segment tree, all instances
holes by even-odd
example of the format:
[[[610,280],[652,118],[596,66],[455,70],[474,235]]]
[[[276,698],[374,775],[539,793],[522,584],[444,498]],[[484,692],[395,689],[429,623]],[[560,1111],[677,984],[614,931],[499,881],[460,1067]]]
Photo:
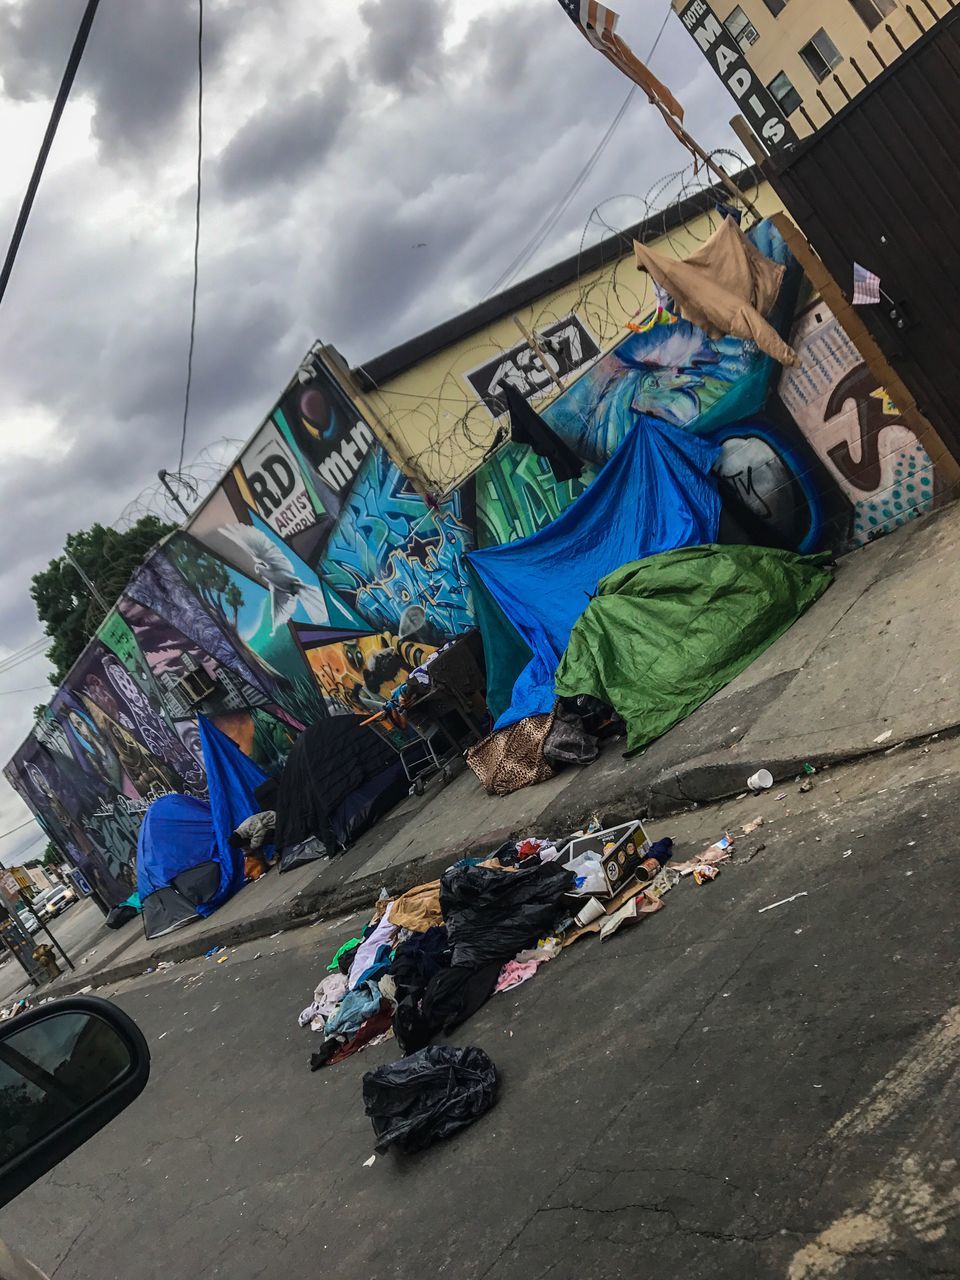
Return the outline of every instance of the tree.
[[[203,602],[214,613],[229,627],[231,612],[236,620],[239,608],[244,604],[242,591],[231,579],[224,563],[200,544],[188,536],[181,536],[172,541],[168,549],[168,555],[174,566],[190,585]]]
[[[41,622],[52,643],[47,655],[53,667],[50,683],[59,684],[103,620],[104,614],[81,577],[64,554],[55,558],[32,579],[31,592]],[[64,547],[84,571],[107,603],[112,605],[153,546],[176,527],[147,514],[124,532],[98,523],[87,530],[68,535]]]
[[[244,598],[242,593],[239,588],[235,583],[231,582],[224,596],[225,603],[230,607],[233,617],[233,629],[235,632],[239,630],[239,609],[244,605]]]
[[[42,861],[43,866],[49,868],[56,868],[62,866],[64,859],[60,851],[52,841],[48,841],[46,845]]]

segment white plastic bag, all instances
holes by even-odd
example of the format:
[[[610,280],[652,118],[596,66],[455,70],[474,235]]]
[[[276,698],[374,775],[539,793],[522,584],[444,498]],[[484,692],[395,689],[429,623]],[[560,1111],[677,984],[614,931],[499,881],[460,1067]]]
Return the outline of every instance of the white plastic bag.
[[[607,881],[603,869],[602,861],[596,853],[587,852],[566,863],[566,868],[574,873],[578,877],[574,892],[586,895],[605,894],[609,892]]]

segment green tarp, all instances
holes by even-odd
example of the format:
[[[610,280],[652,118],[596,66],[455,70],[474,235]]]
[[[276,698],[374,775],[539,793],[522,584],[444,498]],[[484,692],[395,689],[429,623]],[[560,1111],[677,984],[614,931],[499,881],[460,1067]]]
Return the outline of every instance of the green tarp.
[[[809,556],[754,546],[709,546],[678,549],[625,565],[601,581],[597,595],[576,624],[556,677],[557,696],[590,694],[612,705],[628,724],[628,753],[635,753],[679,722],[747,667],[811,605],[833,580],[823,556]]]

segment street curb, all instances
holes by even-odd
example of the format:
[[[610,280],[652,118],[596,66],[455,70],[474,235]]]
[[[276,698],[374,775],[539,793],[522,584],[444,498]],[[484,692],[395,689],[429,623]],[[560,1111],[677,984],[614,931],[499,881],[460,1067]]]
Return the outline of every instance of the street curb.
[[[676,768],[663,769],[651,780],[636,775],[632,785],[606,788],[571,788],[550,804],[537,819],[503,827],[446,848],[332,887],[302,890],[294,899],[268,912],[190,937],[188,933],[158,946],[149,955],[73,974],[41,990],[46,995],[65,996],[87,987],[94,989],[139,976],[164,961],[176,963],[202,956],[213,947],[227,947],[315,924],[374,904],[383,887],[395,896],[439,876],[455,860],[491,852],[504,842],[531,833],[556,840],[599,813],[605,827],[635,817],[664,818],[739,795],[744,791],[745,770],[754,766],[756,752],[735,758],[727,751],[694,759]],[[960,736],[960,723],[909,737],[892,738],[881,743],[815,751],[795,750],[765,757],[762,762],[778,783],[795,778],[809,761],[818,769],[833,767],[940,739]]]

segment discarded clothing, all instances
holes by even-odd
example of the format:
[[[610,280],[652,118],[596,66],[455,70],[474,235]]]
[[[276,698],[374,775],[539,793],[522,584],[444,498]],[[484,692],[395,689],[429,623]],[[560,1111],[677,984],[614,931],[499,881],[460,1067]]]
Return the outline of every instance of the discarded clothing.
[[[624,566],[601,581],[598,594],[575,626],[557,676],[557,692],[567,696],[586,692],[613,704],[628,726],[628,752],[634,754],[696,709],[743,670],[792,625],[828,586],[833,578],[822,557],[810,557],[760,546],[710,546],[683,548]]]
[[[655,859],[662,868],[672,857],[673,845],[673,839],[666,837],[654,843],[646,853],[646,857]]]
[[[501,965],[498,960],[476,968],[456,965],[439,970],[427,984],[422,1001],[419,1020],[414,1019],[411,1024],[413,1047],[419,1048],[440,1032],[448,1035],[477,1012],[490,998],[495,991]]]
[[[352,1037],[359,1029],[363,1022],[379,1009],[381,998],[379,990],[375,982],[368,982],[348,992],[331,1018],[327,1021],[325,1029],[327,1037],[340,1036]]]
[[[720,503],[716,478],[711,472],[721,453],[718,447],[679,428],[630,410],[632,428],[590,487],[545,528],[520,540],[471,552],[468,559],[497,605],[534,654],[514,684],[510,706],[494,724],[497,730],[533,715],[549,714],[555,703],[554,677],[574,625],[596,591],[599,580],[628,561],[678,547],[714,542],[719,525]],[[487,675],[498,682],[499,652],[486,652]]]
[[[312,1023],[317,1019],[322,1017],[318,1003],[315,1001],[301,1011],[298,1017],[298,1024],[301,1029]]]
[[[511,383],[506,382],[504,393],[510,415],[512,442],[526,445],[538,456],[546,458],[555,478],[562,482],[580,478],[584,469],[584,463],[564,440],[560,438],[535,411],[526,399]]]
[[[311,1071],[326,1065],[335,1065],[363,1049],[385,1032],[390,1029],[394,1010],[390,1001],[381,998],[379,1009],[365,1021],[354,1036],[344,1044],[337,1047],[332,1054],[321,1052],[311,1056]]]
[[[351,938],[340,947],[327,967],[328,972],[348,972],[352,962],[351,955],[360,946],[362,938]],[[345,961],[347,962],[346,969],[342,966]]]
[[[496,962],[475,969],[464,967],[443,967],[437,970],[427,983],[420,996],[412,995],[398,1005],[394,1021],[394,1031],[404,1053],[410,1054],[426,1046],[440,1033],[449,1034],[478,1011],[494,994],[501,966]]]
[[[390,909],[390,921],[398,927],[421,933],[443,924],[439,900],[439,879],[416,887],[396,899]]]
[[[435,927],[422,934],[416,935],[397,947],[387,980],[393,980],[397,1005],[394,1021],[394,1030],[403,1051],[407,1053],[428,1043],[432,1032],[424,1029],[422,1022],[421,1003],[427,985],[437,972],[449,966],[450,952],[447,930],[443,927]]]
[[[332,1015],[348,990],[347,979],[341,972],[329,974],[314,990],[314,1005],[320,1015],[326,1019]]]
[[[766,318],[776,302],[784,279],[785,268],[767,258],[749,241],[731,218],[726,218],[718,229],[700,248],[683,261],[668,258],[635,241],[634,246],[638,268],[649,273],[655,283],[672,297],[674,313],[698,327],[710,339],[732,336],[755,342],[760,349],[784,365],[794,366],[800,363],[798,355],[780,336]]]
[[[367,972],[377,960],[380,948],[386,944],[391,947],[398,931],[396,926],[390,919],[389,905],[379,924],[364,939],[354,954],[348,978],[351,990],[359,985]]]
[[[365,1112],[371,1119],[377,1140],[376,1149],[381,1152],[393,1145],[406,1152],[415,1152],[468,1126],[491,1108],[496,1102],[498,1081],[495,1065],[481,1049],[432,1046],[410,1056],[367,1073],[363,1079],[363,1097]]]
[[[544,758],[544,744],[553,725],[554,718],[552,714],[529,716],[494,732],[473,746],[466,754],[467,763],[490,795],[507,795],[526,786],[538,784],[555,776],[555,770]]]
[[[539,966],[534,960],[523,962],[512,960],[505,965],[500,972],[495,989],[496,992],[509,992],[535,976]]]
[[[373,959],[367,968],[358,974],[354,982],[354,986],[360,986],[369,981],[379,982],[380,978],[386,974],[391,966],[393,949],[391,943],[387,942],[380,945]]]
[[[312,1054],[310,1060],[310,1070],[314,1071],[328,1064],[344,1043],[340,1038],[330,1038],[325,1041],[321,1048]]]
[[[503,965],[524,948],[534,946],[538,939],[552,933],[563,910],[562,898],[574,885],[575,875],[556,863],[539,864],[529,859],[513,872],[477,867],[455,868],[447,871],[441,879],[441,904],[452,949],[451,964],[476,969],[493,962]]]

